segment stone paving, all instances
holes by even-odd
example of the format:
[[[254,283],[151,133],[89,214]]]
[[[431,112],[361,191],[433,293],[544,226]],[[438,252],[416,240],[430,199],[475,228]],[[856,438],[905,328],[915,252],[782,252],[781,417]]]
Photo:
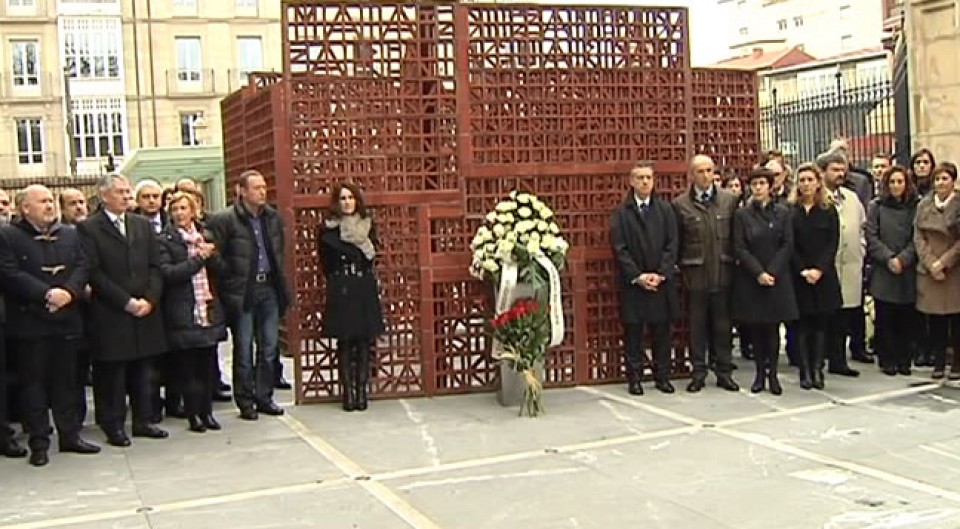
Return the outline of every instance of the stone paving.
[[[702,394],[688,395],[678,380],[676,395],[661,395],[648,384],[645,397],[630,397],[621,384],[547,391],[547,415],[538,419],[517,418],[515,409],[499,407],[493,394],[373,402],[367,413],[343,413],[336,405],[288,406],[286,416],[241,422],[231,406],[221,405],[218,416],[226,429],[201,435],[188,432],[184,421],[165,422],[172,435],[166,442],[136,439],[129,449],[106,448],[96,457],[52,453],[50,466],[34,470],[23,460],[0,460],[0,528],[384,528],[608,528],[631,527],[712,528],[960,528],[960,389],[928,381],[929,370],[920,370],[912,377],[887,377],[868,366],[860,379],[828,377],[826,391],[801,391],[792,370],[783,375],[785,395],[729,393],[710,385]],[[751,367],[742,361],[736,376],[743,386],[752,379]],[[89,424],[85,435],[99,443],[103,437]]]

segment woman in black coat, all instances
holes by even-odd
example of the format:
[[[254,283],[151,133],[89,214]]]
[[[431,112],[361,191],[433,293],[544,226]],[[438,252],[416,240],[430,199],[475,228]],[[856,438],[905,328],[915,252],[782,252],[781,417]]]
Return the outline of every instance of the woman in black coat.
[[[797,169],[797,185],[791,200],[793,212],[794,249],[791,266],[799,317],[796,339],[797,360],[801,387],[808,390],[812,388],[823,389],[824,381],[822,370],[826,344],[825,339],[827,318],[842,307],[841,287],[835,263],[839,242],[839,217],[830,193],[825,192],[822,173],[815,164],[804,164]]]
[[[791,281],[790,262],[793,244],[793,236],[789,210],[784,205],[772,203],[771,190],[773,175],[763,168],[751,171],[748,182],[752,193],[751,203],[736,212],[734,224],[734,250],[738,262],[733,281],[732,310],[733,319],[748,327],[755,357],[756,375],[750,390],[755,393],[763,391],[768,381],[770,392],[777,396],[783,392],[777,376],[780,339],[779,327],[782,322],[795,320],[798,314]]]
[[[370,372],[370,356],[373,342],[385,329],[374,266],[377,238],[372,216],[366,209],[360,189],[352,183],[343,183],[333,187],[331,206],[322,226],[319,248],[321,253],[323,270],[326,280],[326,304],[323,316],[323,336],[337,339],[340,388],[343,409],[347,411],[367,409],[367,388]]]
[[[899,165],[888,168],[882,175],[880,196],[869,205],[865,229],[868,257],[873,265],[869,288],[875,302],[876,312],[877,345],[880,367],[886,375],[894,377],[897,373],[910,376],[913,353],[913,343],[920,320],[915,308],[917,292],[916,279],[917,252],[915,248],[913,224],[919,200],[915,188],[907,170]]]
[[[221,428],[212,412],[212,399],[215,377],[213,370],[219,342],[226,339],[225,313],[217,295],[216,276],[224,271],[225,265],[212,244],[205,240],[202,227],[197,220],[199,208],[192,193],[176,192],[168,205],[171,221],[158,236],[160,243],[160,267],[164,279],[165,293],[162,302],[167,334],[175,366],[176,382],[184,398],[184,406],[191,431],[200,433]]]

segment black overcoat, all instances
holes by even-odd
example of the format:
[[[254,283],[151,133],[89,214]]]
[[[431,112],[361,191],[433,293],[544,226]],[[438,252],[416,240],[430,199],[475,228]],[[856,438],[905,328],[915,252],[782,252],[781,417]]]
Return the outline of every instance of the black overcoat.
[[[675,213],[670,204],[656,196],[652,196],[646,212],[641,214],[632,190],[618,209],[612,214],[610,235],[613,252],[618,265],[620,286],[620,313],[623,324],[636,324],[644,322],[660,323],[672,321],[678,313],[678,287],[676,270],[679,238]],[[667,278],[656,291],[649,291],[633,282],[642,273],[657,273]]]
[[[331,228],[321,225],[319,246],[322,266],[326,282],[326,299],[323,317],[322,336],[343,339],[372,339],[381,334],[385,329],[377,279],[375,274],[374,261],[367,258],[358,247],[342,240],[339,227]],[[376,230],[373,226],[369,237],[377,245]]]
[[[90,354],[93,361],[129,361],[161,354],[168,351],[161,306],[163,282],[160,266],[160,244],[149,222],[136,214],[124,214],[126,235],[122,235],[104,211],[99,211],[78,226],[90,267],[90,283],[92,290],[90,305]],[[137,318],[124,310],[130,298],[144,298],[152,304],[153,310],[145,317]]]
[[[801,205],[793,205],[792,210],[792,217],[794,247],[791,264],[797,306],[800,316],[831,314],[842,308],[842,298],[839,278],[835,263],[839,242],[839,214],[834,206],[825,207],[815,206],[808,211]],[[800,273],[806,269],[818,269],[822,274],[820,280],[812,286]]]
[[[790,262],[793,246],[793,236],[789,210],[785,205],[771,203],[763,207],[755,201],[736,212],[734,226],[734,249],[738,264],[734,277],[732,299],[732,316],[736,321],[748,324],[778,323],[797,319],[798,315],[790,270]],[[773,275],[776,280],[775,286],[763,286],[758,283],[757,278],[763,272]]]

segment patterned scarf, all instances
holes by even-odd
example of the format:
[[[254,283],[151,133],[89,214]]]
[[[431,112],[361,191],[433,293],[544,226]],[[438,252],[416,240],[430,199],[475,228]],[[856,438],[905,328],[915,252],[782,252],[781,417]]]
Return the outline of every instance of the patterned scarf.
[[[201,267],[199,271],[193,275],[191,279],[195,301],[194,314],[195,322],[202,327],[207,327],[211,325],[208,312],[208,303],[214,299],[209,287],[208,275],[205,267]],[[199,245],[205,241],[202,233],[196,229],[195,225],[190,225],[190,232],[181,227],[177,229],[187,246],[188,253],[188,257],[199,257]]]
[[[376,254],[375,248],[369,236],[371,230],[372,222],[369,217],[363,218],[356,214],[343,217],[339,219],[330,219],[326,220],[326,226],[331,229],[340,228],[340,236],[343,241],[352,244],[360,249],[368,260],[373,260]]]

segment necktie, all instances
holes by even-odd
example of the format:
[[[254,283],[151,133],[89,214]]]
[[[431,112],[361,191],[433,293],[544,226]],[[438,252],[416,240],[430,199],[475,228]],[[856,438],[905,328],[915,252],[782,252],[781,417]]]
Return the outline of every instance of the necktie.
[[[644,213],[645,215],[648,205],[646,202],[641,202],[639,205],[639,210],[642,216]]]
[[[162,228],[161,223],[159,218],[154,218],[152,222],[153,224],[154,230],[156,233],[160,233]]]
[[[709,201],[710,197],[709,192],[705,191],[701,193],[700,199],[702,203],[707,204]]]
[[[125,237],[126,235],[125,224],[123,216],[118,216],[114,223],[121,235]]]

